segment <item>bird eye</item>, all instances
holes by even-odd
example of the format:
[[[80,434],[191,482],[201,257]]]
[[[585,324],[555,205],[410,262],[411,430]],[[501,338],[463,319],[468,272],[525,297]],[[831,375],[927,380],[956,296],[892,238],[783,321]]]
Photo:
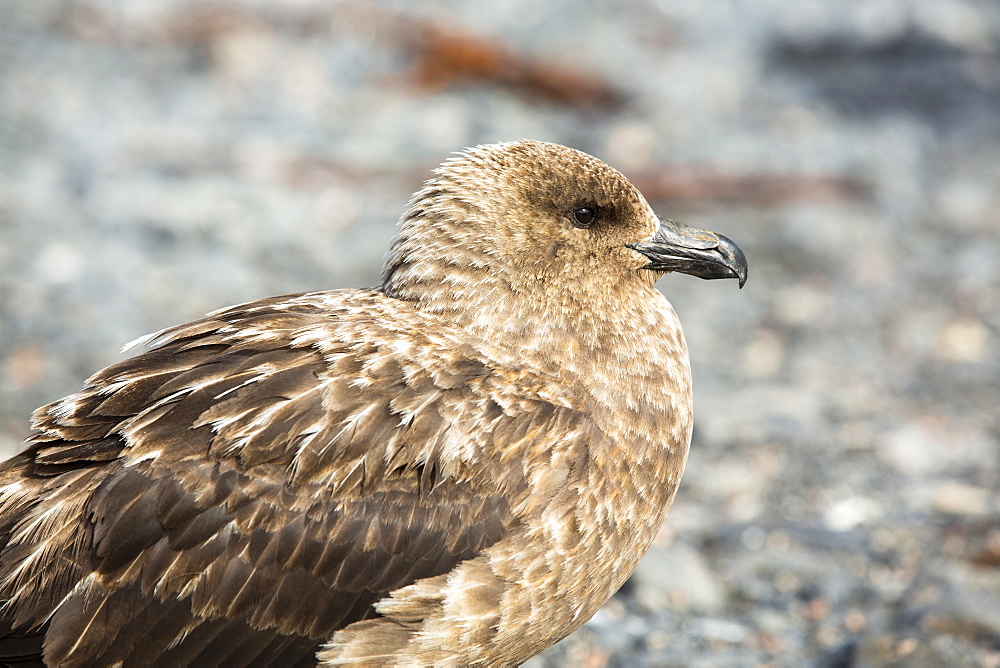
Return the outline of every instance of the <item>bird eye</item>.
[[[596,209],[591,207],[583,207],[573,211],[574,224],[576,227],[583,228],[589,227],[596,220],[597,213]]]

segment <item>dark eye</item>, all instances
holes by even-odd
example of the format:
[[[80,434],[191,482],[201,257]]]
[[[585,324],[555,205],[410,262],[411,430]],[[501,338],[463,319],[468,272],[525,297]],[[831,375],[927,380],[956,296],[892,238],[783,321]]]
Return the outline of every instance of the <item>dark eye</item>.
[[[597,216],[597,212],[596,208],[590,207],[583,207],[573,211],[574,224],[576,227],[585,228],[590,226],[595,220]]]

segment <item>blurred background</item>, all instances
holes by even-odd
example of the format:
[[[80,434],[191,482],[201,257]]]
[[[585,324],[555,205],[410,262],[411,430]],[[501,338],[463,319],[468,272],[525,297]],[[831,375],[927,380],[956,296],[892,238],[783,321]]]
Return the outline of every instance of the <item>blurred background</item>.
[[[745,249],[751,268],[747,287],[670,275],[659,284],[685,321],[695,378],[697,419],[691,458],[677,501],[652,551],[623,590],[582,630],[532,661],[529,666],[1000,666],[1000,4],[993,0],[819,0],[575,2],[453,2],[92,0],[3,0],[0,4],[0,455],[19,449],[31,409],[76,390],[88,375],[119,358],[118,347],[138,336],[234,303],[292,291],[376,285],[384,252],[408,197],[448,153],[479,143],[530,138],[569,144],[607,160],[635,182],[661,215],[727,234]]]

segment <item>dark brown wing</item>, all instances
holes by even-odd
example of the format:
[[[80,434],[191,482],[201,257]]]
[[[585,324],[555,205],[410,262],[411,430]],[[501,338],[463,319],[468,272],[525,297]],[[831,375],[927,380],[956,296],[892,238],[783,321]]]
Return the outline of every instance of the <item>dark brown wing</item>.
[[[328,293],[270,300],[238,307],[163,333],[155,349],[99,372],[81,392],[35,412],[36,434],[28,448],[0,468],[0,601],[0,661],[38,658],[39,640],[44,639],[46,661],[55,664],[313,664],[316,648],[338,628],[376,615],[371,605],[394,589],[443,573],[494,543],[519,522],[511,508],[526,487],[523,465],[492,441],[515,445],[564,417],[567,408],[521,397],[481,359],[454,342],[427,337],[374,293]]]

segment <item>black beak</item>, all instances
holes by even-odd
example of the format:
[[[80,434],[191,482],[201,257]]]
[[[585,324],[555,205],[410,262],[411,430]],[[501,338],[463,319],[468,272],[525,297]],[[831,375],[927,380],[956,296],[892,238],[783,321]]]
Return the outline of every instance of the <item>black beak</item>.
[[[748,267],[745,255],[735,243],[721,234],[689,227],[661,217],[659,229],[649,241],[626,246],[648,257],[650,261],[643,269],[665,272],[680,272],[706,279],[737,278],[741,289],[747,279]]]

